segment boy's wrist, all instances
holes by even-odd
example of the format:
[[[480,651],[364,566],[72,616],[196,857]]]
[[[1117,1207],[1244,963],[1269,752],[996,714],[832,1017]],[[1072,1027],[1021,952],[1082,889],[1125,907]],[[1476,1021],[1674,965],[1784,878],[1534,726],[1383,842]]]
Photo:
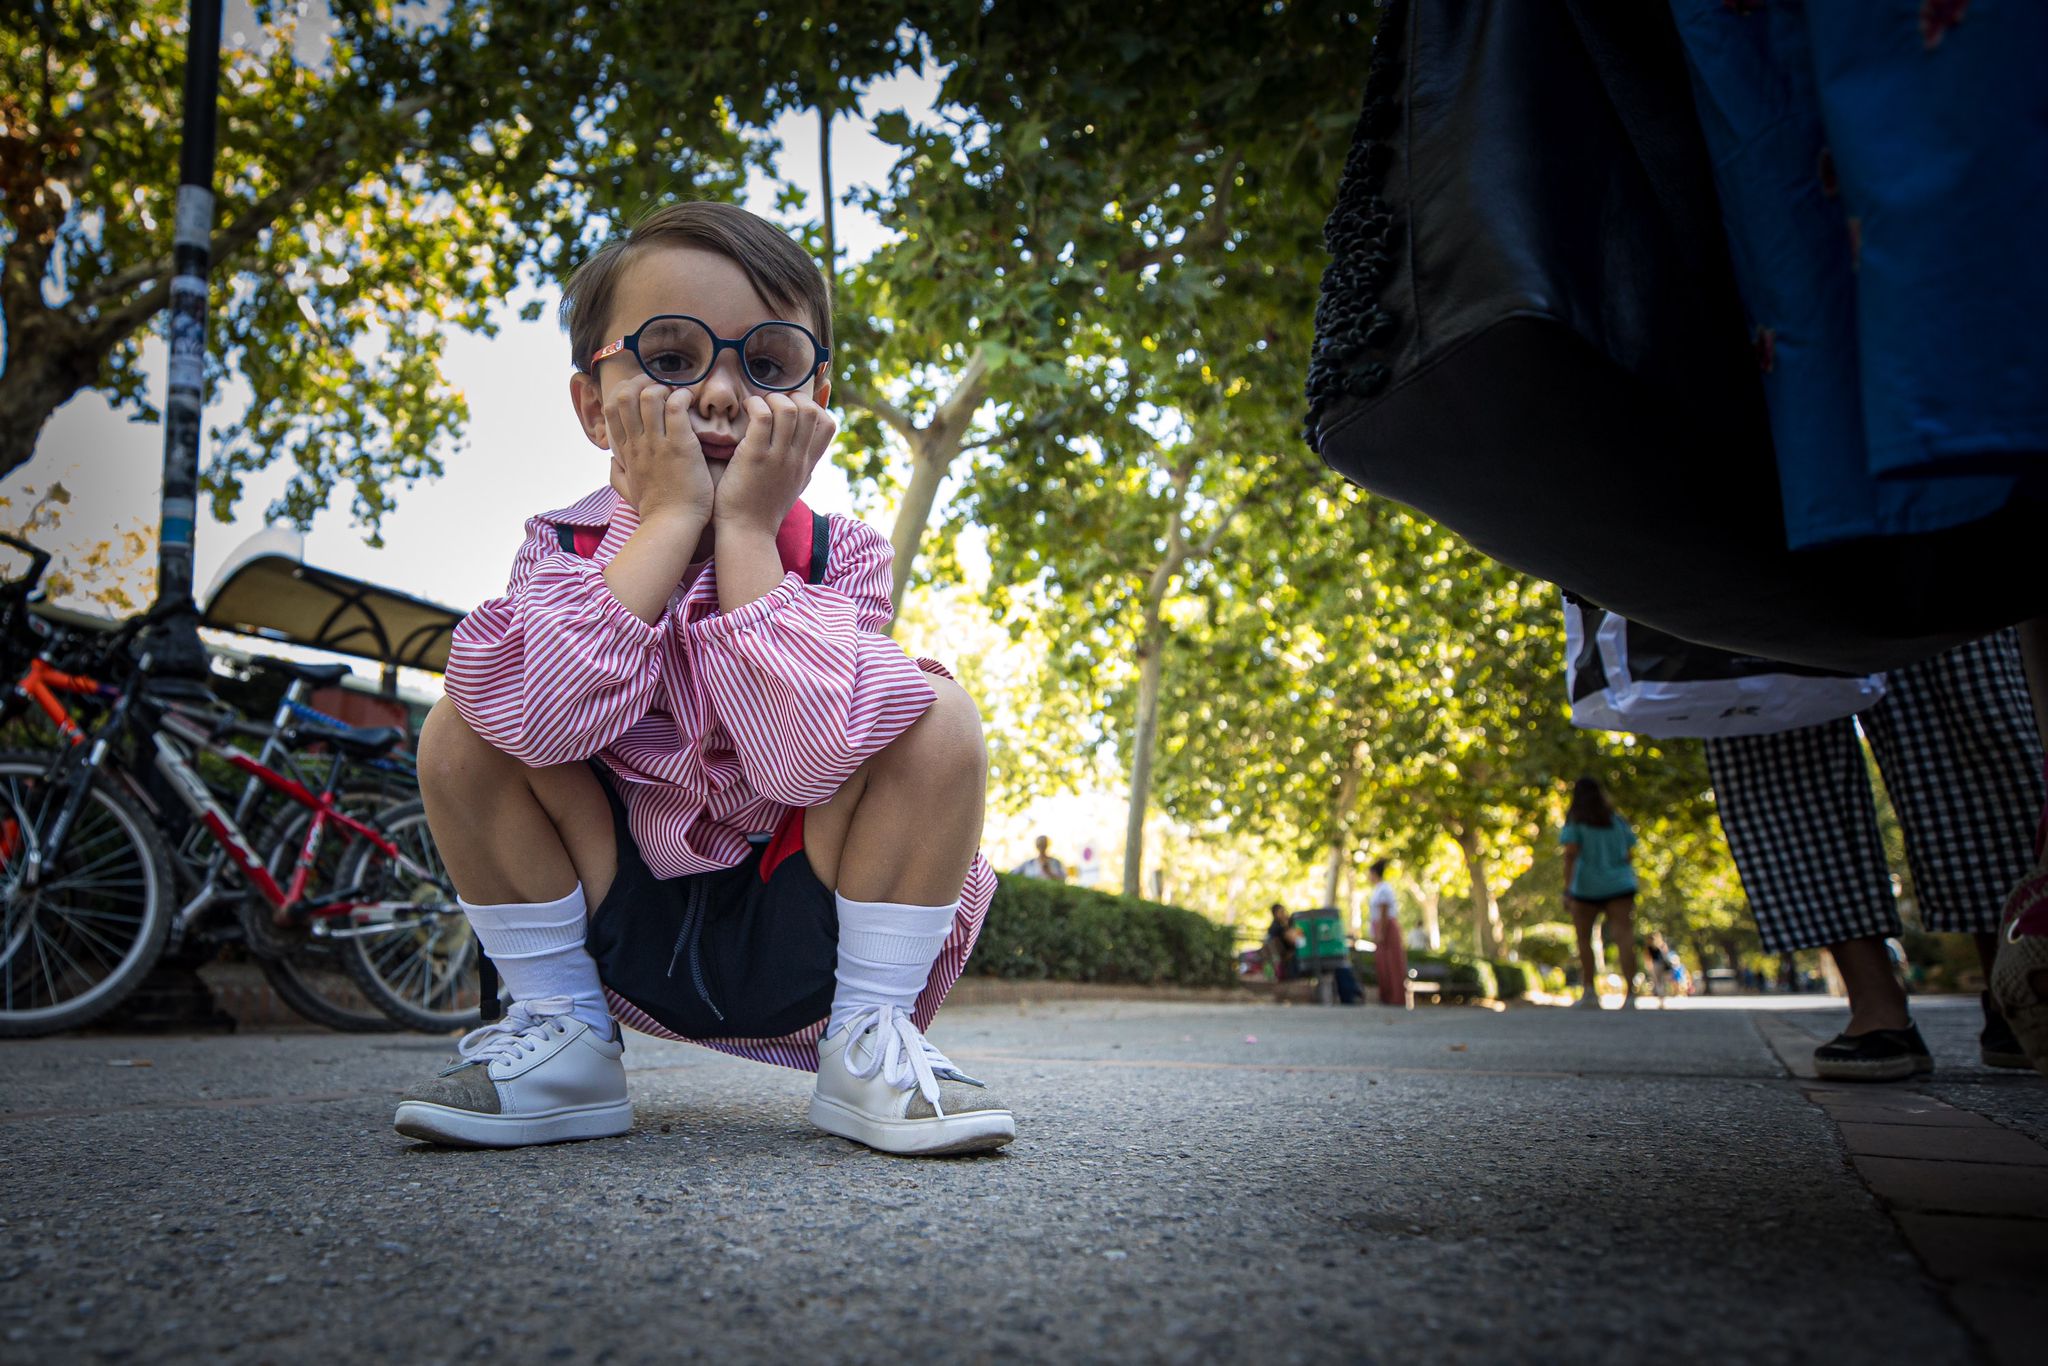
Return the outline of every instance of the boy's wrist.
[[[780,517],[765,522],[756,516],[739,512],[728,514],[721,511],[713,513],[714,527],[722,541],[735,536],[762,536],[773,542],[778,532],[782,521]]]
[[[642,514],[639,523],[639,531],[650,536],[679,543],[686,541],[693,547],[709,525],[710,519],[702,513],[692,509],[677,508],[650,511]]]

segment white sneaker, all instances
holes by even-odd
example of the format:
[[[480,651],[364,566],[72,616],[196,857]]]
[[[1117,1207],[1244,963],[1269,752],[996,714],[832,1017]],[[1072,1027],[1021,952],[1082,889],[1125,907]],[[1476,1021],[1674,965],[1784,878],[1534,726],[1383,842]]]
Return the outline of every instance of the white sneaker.
[[[468,1033],[457,1045],[462,1059],[404,1095],[395,1115],[395,1129],[404,1136],[448,1145],[505,1148],[620,1135],[631,1129],[632,1112],[622,1060],[623,1040],[601,1040],[588,1024],[572,1015],[568,997],[552,997],[514,1003],[505,1017]]]
[[[994,1149],[1015,1139],[1014,1115],[982,1083],[964,1075],[919,1032],[907,1014],[892,1006],[868,1008],[819,1043],[820,1066],[808,1118],[821,1129],[887,1153],[902,1155],[954,1154]]]

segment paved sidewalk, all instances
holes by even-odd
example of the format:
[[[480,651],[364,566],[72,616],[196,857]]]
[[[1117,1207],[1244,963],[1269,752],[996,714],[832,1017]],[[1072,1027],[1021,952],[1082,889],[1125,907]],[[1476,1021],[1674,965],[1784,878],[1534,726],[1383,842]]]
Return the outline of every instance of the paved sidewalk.
[[[1757,1011],[1382,1010],[1084,1002],[948,1010],[934,1037],[1005,1092],[1020,1115],[1020,1140],[999,1156],[918,1163],[878,1157],[807,1127],[804,1076],[637,1038],[628,1049],[640,1119],[627,1139],[509,1153],[437,1152],[388,1129],[393,1094],[448,1054],[446,1041],[295,1033],[202,1039],[84,1038],[0,1045],[0,1360],[461,1361],[849,1360],[1466,1361],[1697,1359],[1962,1362],[1994,1359],[1852,1165],[1839,1123],[1782,1066],[1758,1026],[1765,1018],[1825,1031],[1828,1018]],[[1948,1068],[1924,1093],[2013,1137],[2039,1138],[2048,1082],[1972,1074],[1946,1015],[1933,1031]]]

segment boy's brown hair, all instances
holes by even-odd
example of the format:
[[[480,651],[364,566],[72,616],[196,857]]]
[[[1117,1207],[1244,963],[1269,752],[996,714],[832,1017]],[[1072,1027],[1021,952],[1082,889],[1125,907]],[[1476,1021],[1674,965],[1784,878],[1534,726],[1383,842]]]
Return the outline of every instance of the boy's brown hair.
[[[595,351],[613,339],[602,336],[622,269],[635,254],[653,247],[687,247],[717,253],[738,265],[765,303],[786,313],[801,310],[823,347],[832,346],[831,302],[827,280],[810,256],[775,225],[735,205],[717,202],[682,202],[657,209],[601,249],[574,272],[564,288],[559,318],[570,339],[573,366],[588,374]]]

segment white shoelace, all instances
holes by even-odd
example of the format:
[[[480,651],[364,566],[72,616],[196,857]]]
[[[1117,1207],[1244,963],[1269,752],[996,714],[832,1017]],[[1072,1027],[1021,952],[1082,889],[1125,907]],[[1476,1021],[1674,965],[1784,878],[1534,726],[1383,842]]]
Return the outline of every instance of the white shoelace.
[[[473,1062],[487,1063],[500,1059],[515,1059],[522,1054],[536,1051],[540,1046],[540,1034],[546,1031],[553,1019],[572,1013],[574,1003],[569,997],[557,996],[514,1002],[504,1016],[464,1035],[456,1047],[462,1060],[457,1067]]]
[[[916,1089],[937,1110],[939,1106],[938,1072],[960,1077],[956,1066],[921,1033],[908,1014],[891,1004],[864,1007],[847,1021],[849,1062],[848,1073],[861,1081],[879,1075],[885,1084],[900,1090]],[[870,1029],[876,1032],[863,1063],[856,1064],[850,1059],[853,1048]]]

